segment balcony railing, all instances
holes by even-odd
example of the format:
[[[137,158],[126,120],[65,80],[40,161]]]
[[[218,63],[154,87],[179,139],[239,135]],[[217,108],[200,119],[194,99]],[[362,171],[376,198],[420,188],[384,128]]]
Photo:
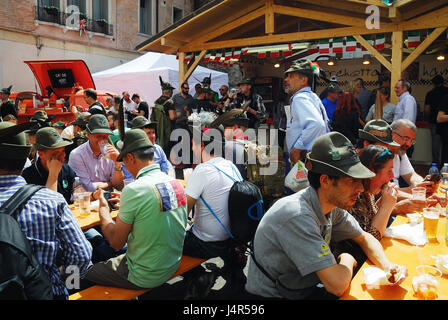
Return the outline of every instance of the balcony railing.
[[[66,25],[66,21],[70,14],[58,11],[60,10],[56,7],[40,7],[36,6],[36,15],[35,19],[41,21],[53,23],[61,25]],[[100,33],[111,36],[113,35],[113,25],[109,24],[104,20],[97,20],[86,18],[81,15],[79,20],[85,20],[86,24],[85,29],[90,32]]]

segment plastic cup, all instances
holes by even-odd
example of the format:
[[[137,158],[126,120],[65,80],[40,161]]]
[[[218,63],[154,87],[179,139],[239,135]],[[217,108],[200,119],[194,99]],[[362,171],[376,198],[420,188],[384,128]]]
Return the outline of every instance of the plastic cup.
[[[124,186],[125,186],[133,182],[135,180],[130,178],[128,179],[124,179]]]
[[[442,272],[437,268],[432,266],[426,265],[421,265],[416,268],[417,274],[412,281],[414,290],[419,298],[425,300],[433,300],[437,298],[437,290],[439,279],[442,275]]]
[[[90,192],[83,192],[85,193],[80,193],[77,195],[78,199],[79,209],[81,217],[82,216],[86,216],[90,215]]]
[[[426,188],[422,187],[417,187],[412,189],[412,199],[415,200],[426,201]]]
[[[435,208],[424,208],[423,211],[424,229],[426,233],[427,238],[435,238],[437,237],[437,233],[439,217],[439,212],[440,211]]]
[[[109,159],[109,154],[107,150],[107,148],[108,142],[103,140],[104,141],[100,141],[98,144],[100,148],[102,156],[107,159],[108,157]]]

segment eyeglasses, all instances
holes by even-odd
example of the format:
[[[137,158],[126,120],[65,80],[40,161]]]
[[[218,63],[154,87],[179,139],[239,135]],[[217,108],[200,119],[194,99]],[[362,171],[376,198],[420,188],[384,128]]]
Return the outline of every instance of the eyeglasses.
[[[189,87],[183,87],[181,88],[189,90]]]
[[[413,144],[411,145],[415,145],[415,138],[412,138],[407,136],[403,136],[399,134],[395,131],[393,131],[393,132],[406,142],[409,142]]]

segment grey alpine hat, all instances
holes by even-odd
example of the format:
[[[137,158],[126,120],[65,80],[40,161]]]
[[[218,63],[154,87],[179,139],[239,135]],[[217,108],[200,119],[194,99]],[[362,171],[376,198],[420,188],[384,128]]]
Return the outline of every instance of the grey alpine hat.
[[[307,159],[306,168],[310,171],[322,174],[326,174],[332,176],[337,176],[350,177],[360,179],[374,178],[375,174],[362,164],[355,149],[350,140],[340,133],[336,132],[330,132],[317,138],[313,144],[311,152],[307,154],[306,159]]]
[[[363,129],[359,129],[359,138],[362,139],[367,140],[374,143],[377,142],[383,143],[389,145],[393,147],[400,147],[400,145],[393,140],[392,135],[392,129],[389,124],[385,121],[381,119],[374,119],[367,122]]]
[[[70,123],[73,125],[77,125],[81,127],[85,127],[88,122],[89,118],[91,117],[91,113],[87,112],[83,112],[78,115],[78,116],[75,120]]]
[[[113,133],[108,124],[107,118],[103,115],[101,114],[95,114],[90,117],[86,126],[87,130],[88,133],[93,134],[100,133],[113,134]]]
[[[72,144],[72,141],[64,140],[60,135],[55,128],[51,127],[45,127],[47,128],[42,128],[37,131],[36,136],[36,140],[34,145],[37,150],[55,149],[67,146]]]
[[[24,130],[32,124],[27,123],[15,125],[11,122],[0,122],[0,159],[14,159],[23,160],[28,156],[31,149],[32,145],[28,144]]]
[[[148,127],[156,127],[157,122],[152,122],[143,116],[137,116],[132,120],[131,127],[132,129]]]
[[[328,85],[327,90],[328,88],[328,92],[337,93],[342,93],[343,91],[336,83],[332,82]]]
[[[236,124],[240,126],[248,127],[249,125],[249,120],[246,114],[243,109],[233,109],[228,111],[221,115],[210,124],[210,128],[216,128],[220,125],[227,126],[232,126]]]

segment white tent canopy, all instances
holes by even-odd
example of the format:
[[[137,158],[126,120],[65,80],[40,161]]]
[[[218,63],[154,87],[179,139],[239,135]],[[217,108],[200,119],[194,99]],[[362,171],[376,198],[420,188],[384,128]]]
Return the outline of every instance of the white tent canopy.
[[[129,62],[110,69],[95,73],[92,76],[95,83],[96,89],[112,92],[121,95],[123,91],[128,91],[131,96],[135,93],[139,94],[142,100],[147,101],[150,107],[161,94],[161,89],[159,77],[160,75],[164,82],[168,82],[175,88],[174,93],[179,92],[179,73],[178,71],[179,65],[178,61],[174,55],[170,55],[152,52],[148,52],[142,56]],[[202,81],[203,78],[211,76],[211,87],[214,91],[218,92],[220,85],[228,85],[228,74],[221,72],[198,66],[188,80],[191,95],[195,94],[194,85]]]

